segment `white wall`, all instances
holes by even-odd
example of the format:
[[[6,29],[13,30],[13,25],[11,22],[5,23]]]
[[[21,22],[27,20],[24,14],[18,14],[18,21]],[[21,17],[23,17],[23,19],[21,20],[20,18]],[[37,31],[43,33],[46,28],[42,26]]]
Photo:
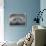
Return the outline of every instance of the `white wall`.
[[[40,8],[41,10],[46,9],[46,0],[40,0]],[[46,10],[43,14],[43,17],[44,21],[42,23],[40,20],[40,25],[42,25],[46,27]],[[46,42],[45,41],[45,43],[46,43]]]
[[[46,0],[40,0],[40,7],[41,11],[44,9],[46,9]],[[44,11],[43,14],[43,23],[41,20],[40,23],[41,25],[46,26],[46,11]]]
[[[4,11],[3,4],[4,6],[3,1],[4,0],[0,0],[0,42],[4,41]]]

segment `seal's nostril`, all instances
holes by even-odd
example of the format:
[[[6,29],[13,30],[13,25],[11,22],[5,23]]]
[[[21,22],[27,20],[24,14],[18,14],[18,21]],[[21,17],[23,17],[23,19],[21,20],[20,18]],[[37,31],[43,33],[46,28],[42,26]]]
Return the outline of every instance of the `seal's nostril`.
[[[28,38],[28,41],[30,41],[30,38]]]
[[[31,36],[30,37],[31,39]]]

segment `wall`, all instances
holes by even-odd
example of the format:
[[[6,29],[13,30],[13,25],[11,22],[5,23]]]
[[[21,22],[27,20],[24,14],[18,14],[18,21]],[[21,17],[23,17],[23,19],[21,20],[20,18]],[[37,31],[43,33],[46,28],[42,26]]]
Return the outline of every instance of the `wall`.
[[[0,42],[3,42],[4,40],[4,11],[3,4],[3,0],[0,0]],[[1,46],[1,45],[0,44],[0,46]]]
[[[40,10],[40,0],[4,0],[4,30],[5,40],[10,41],[17,41],[21,38],[25,36],[31,29],[32,28],[32,24],[36,24],[33,22],[34,17],[38,16],[34,13]],[[27,25],[25,26],[15,26],[13,27],[9,26],[9,14],[12,13],[18,12],[18,11],[26,13],[27,19],[27,23],[26,21]]]
[[[41,11],[44,9],[46,9],[46,0],[41,0],[40,3],[40,7]],[[45,26],[46,28],[46,19],[45,21],[46,17],[46,11],[44,11],[42,17],[43,15],[43,21],[44,22],[40,21],[40,25]]]
[[[46,9],[46,0],[40,0],[40,10]],[[42,22],[42,21],[40,21],[40,25],[45,26],[46,27],[46,11],[43,14],[42,16],[43,16],[44,21]],[[46,40],[45,40],[46,41]],[[46,43],[46,42],[45,43]]]

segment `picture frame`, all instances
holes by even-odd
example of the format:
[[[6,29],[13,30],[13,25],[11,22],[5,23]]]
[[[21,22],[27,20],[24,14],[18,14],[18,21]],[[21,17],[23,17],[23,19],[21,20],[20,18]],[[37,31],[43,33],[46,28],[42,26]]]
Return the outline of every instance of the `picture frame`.
[[[23,13],[12,13],[14,14],[10,14],[9,19],[9,25],[12,26],[21,26],[19,25],[24,26],[26,25],[27,16],[26,18],[26,15]]]

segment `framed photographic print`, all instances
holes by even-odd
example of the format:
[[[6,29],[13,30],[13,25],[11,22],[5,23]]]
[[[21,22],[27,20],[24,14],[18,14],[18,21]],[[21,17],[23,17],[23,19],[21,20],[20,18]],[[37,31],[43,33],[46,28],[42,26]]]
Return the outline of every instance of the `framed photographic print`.
[[[11,26],[15,25],[13,26],[18,25],[26,25],[26,15],[24,14],[11,14],[9,18],[9,23]]]

